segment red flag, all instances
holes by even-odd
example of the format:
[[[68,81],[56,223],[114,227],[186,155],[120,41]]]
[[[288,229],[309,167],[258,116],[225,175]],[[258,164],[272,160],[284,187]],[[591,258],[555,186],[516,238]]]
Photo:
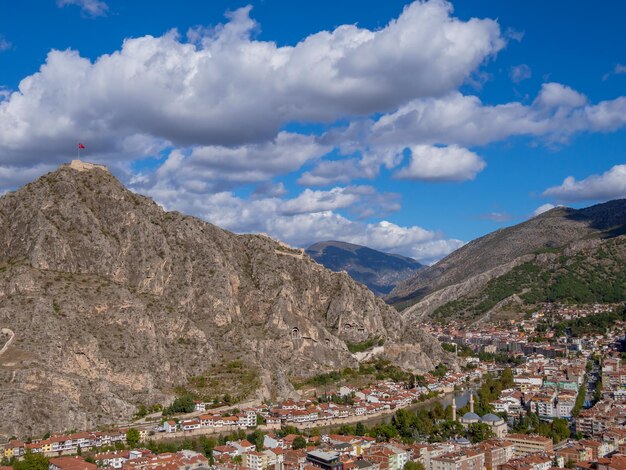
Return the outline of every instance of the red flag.
[[[84,144],[80,143],[78,143],[78,149],[84,149],[86,148]]]

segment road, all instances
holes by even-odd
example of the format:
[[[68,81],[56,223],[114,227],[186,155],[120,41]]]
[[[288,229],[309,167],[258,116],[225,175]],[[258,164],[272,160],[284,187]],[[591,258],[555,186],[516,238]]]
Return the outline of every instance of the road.
[[[586,387],[586,397],[584,405],[584,408],[588,408],[592,406],[596,388],[597,383],[600,379],[601,372],[597,364],[594,361],[592,369],[588,373],[588,378],[587,382],[584,386]]]

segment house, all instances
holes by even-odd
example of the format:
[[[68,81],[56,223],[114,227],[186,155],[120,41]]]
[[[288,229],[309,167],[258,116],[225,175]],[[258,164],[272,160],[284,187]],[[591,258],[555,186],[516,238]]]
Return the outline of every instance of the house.
[[[192,431],[196,429],[200,429],[202,426],[201,420],[198,418],[193,418],[195,419],[185,420],[180,423],[180,426],[183,431]]]
[[[242,455],[243,453],[252,452],[256,450],[256,446],[245,439],[240,441],[231,441],[227,442],[227,446],[230,446],[236,449],[236,455]]]
[[[233,446],[231,445],[224,445],[222,446],[216,446],[213,450],[213,454],[216,458],[217,457],[224,455],[231,457],[234,457],[240,454],[239,450]]]
[[[49,470],[97,470],[96,464],[91,463],[87,462],[81,457],[75,456],[77,457],[61,457],[51,458],[49,461]]]
[[[172,420],[164,421],[163,428],[166,433],[173,433],[177,431],[178,430],[178,426],[176,422]]]
[[[94,455],[94,459],[97,465],[98,466],[106,468],[120,469],[127,460],[129,460],[130,455],[130,451],[118,451],[114,452],[99,453]]]

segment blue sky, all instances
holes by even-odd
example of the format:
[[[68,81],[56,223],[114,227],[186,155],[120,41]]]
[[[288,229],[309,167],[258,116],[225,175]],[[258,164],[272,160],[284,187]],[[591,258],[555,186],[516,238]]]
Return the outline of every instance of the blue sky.
[[[0,191],[13,189],[73,157],[78,140],[88,146],[83,158],[104,163],[131,189],[151,196],[166,208],[190,213],[237,232],[265,232],[299,246],[327,238],[348,240],[432,262],[475,237],[531,217],[539,209],[561,204],[577,207],[626,196],[626,31],[621,25],[626,9],[622,2],[504,2],[482,1],[381,2],[193,1],[38,0],[13,3],[0,20]]]

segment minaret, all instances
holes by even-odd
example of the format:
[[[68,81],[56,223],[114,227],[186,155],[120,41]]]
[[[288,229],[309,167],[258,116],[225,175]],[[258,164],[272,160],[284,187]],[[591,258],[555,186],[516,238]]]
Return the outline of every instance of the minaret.
[[[453,397],[452,404],[452,420],[455,421],[456,421],[457,417],[457,412],[456,399],[457,398]]]
[[[470,405],[470,412],[473,413],[474,413],[474,402],[473,395],[471,392],[470,397],[469,403]]]

